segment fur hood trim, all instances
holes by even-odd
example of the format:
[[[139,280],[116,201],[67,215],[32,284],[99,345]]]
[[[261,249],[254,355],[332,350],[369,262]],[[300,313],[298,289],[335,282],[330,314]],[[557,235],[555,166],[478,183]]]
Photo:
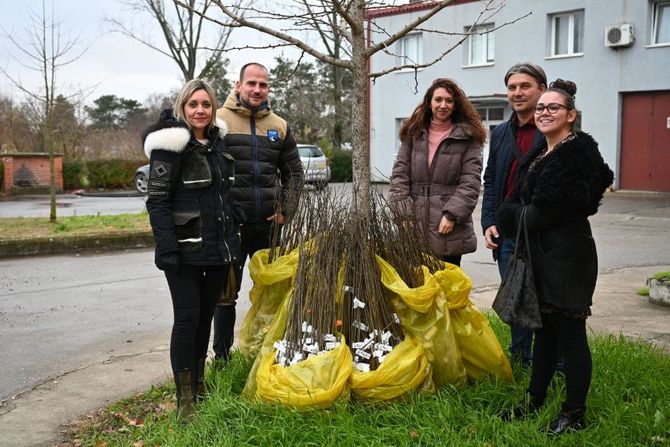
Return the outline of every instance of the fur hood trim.
[[[227,136],[228,131],[228,127],[225,121],[217,117],[215,120],[215,124],[216,126],[219,130],[219,134],[221,138],[225,137],[226,134]]]
[[[144,142],[144,150],[147,158],[150,158],[152,151],[156,149],[164,150],[174,152],[180,152],[185,148],[191,137],[190,132],[186,127],[169,127],[154,131],[148,134]]]
[[[191,133],[187,127],[172,124],[149,132],[146,136],[144,142],[144,151],[147,157],[150,158],[151,152],[157,149],[169,151],[178,153],[183,151],[186,147],[191,138]],[[227,125],[223,120],[216,118],[215,124],[218,129],[219,136],[222,138],[227,134]]]

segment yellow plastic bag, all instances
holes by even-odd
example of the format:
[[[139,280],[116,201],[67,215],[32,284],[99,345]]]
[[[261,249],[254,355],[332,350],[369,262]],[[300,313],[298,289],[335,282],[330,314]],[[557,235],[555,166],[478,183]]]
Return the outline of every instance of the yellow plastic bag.
[[[278,258],[271,265],[267,264],[267,255],[263,255],[264,250],[251,266],[252,278],[256,282],[258,272],[265,271],[268,276],[263,276],[267,290],[263,292],[265,297],[270,296],[274,303],[279,302],[275,309],[274,317],[269,325],[265,327],[265,336],[242,393],[247,399],[280,404],[302,408],[313,407],[324,408],[333,404],[336,400],[349,397],[348,379],[353,368],[352,357],[343,337],[339,346],[333,350],[323,353],[287,367],[276,364],[276,352],[273,344],[284,336],[288,312],[292,294],[292,286],[284,292],[284,286],[278,282],[267,281],[269,276],[268,269],[282,258]],[[290,278],[290,268],[296,271],[298,250],[287,255],[286,263],[280,268],[284,275],[276,274],[277,278]],[[277,291],[270,291],[276,287],[282,287]]]
[[[446,296],[448,303],[448,310],[450,314],[455,337],[468,378],[478,380],[488,375],[494,375],[507,382],[513,382],[513,374],[508,360],[486,317],[476,308],[469,298],[472,285],[471,281],[458,266],[450,264],[445,264],[445,268],[435,273],[435,278]]]
[[[266,334],[282,302],[285,298],[296,274],[299,251],[296,249],[286,255],[275,259],[272,263],[268,263],[269,255],[269,249],[256,251],[250,262],[250,274],[254,284],[249,295],[252,305],[245,318],[241,327],[239,339],[240,351],[245,357],[252,358],[258,354]]]
[[[447,300],[439,284],[426,267],[422,266],[424,284],[415,288],[409,288],[390,264],[378,257],[377,260],[380,268],[383,285],[389,290],[394,308],[399,317],[405,333],[410,334],[420,340],[426,352],[427,357],[432,366],[433,382],[439,387],[450,384],[461,385],[466,382],[466,372],[461,357],[460,351],[455,339],[450,315],[447,306]]]
[[[413,390],[418,389],[423,391],[434,392],[435,389],[431,374],[432,369],[421,342],[410,334],[406,334],[404,340],[393,349],[375,371],[363,372],[353,369],[349,381],[352,393],[358,397],[366,399],[383,400],[391,400]]]
[[[276,322],[272,326],[265,343],[253,366],[242,394],[248,399],[302,408],[325,408],[331,406],[337,399],[349,399],[348,379],[352,371],[352,356],[342,336],[339,347],[287,367],[276,364],[276,353],[270,341],[271,335],[279,334],[276,339],[281,337],[286,321],[286,311],[290,300],[286,299]]]
[[[260,364],[257,374],[257,380],[258,386],[256,396],[262,401],[297,407],[312,407],[325,408],[331,406],[337,399],[349,397],[348,379],[352,371],[352,356],[342,336],[340,344],[337,348],[312,357],[290,366],[284,367],[275,363],[275,351],[261,353]]]

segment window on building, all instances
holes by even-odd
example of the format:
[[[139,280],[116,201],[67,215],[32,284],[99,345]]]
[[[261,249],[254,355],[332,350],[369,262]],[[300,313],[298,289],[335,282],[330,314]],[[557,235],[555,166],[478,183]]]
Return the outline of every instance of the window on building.
[[[403,117],[405,118],[396,118],[395,121],[395,125],[394,140],[395,144],[394,151],[394,157],[397,156],[401,143],[399,136],[400,129],[403,123],[407,118],[408,117]]]
[[[494,62],[494,56],[495,48],[494,41],[493,24],[484,24],[472,28],[471,33],[466,40],[467,56],[466,65],[480,65],[489,64]],[[469,31],[470,27],[465,28],[465,32]]]
[[[664,1],[662,2],[658,2],[653,5],[653,11],[652,18],[653,22],[652,27],[652,33],[651,44],[670,44],[670,1]]]
[[[551,56],[564,56],[579,55],[583,54],[584,30],[584,10],[557,14],[550,16],[551,22]]]
[[[422,33],[413,33],[405,36],[398,41],[397,62],[398,65],[406,65],[419,64],[423,63]]]
[[[483,122],[492,121],[502,121],[504,118],[504,107],[492,106],[487,107],[485,106],[476,107],[476,110],[479,114]]]

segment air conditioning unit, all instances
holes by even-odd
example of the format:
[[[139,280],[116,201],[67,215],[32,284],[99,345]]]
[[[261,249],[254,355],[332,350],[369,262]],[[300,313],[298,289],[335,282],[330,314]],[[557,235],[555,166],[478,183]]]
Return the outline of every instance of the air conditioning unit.
[[[628,23],[623,23],[621,24],[611,25],[606,27],[605,34],[605,43],[606,47],[616,48],[623,47],[628,47],[632,45],[634,41],[633,25]]]

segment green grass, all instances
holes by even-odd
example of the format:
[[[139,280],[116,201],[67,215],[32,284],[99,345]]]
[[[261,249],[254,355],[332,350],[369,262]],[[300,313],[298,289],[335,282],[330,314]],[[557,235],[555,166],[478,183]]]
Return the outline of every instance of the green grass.
[[[670,446],[670,357],[651,346],[619,337],[610,336],[591,338],[594,367],[593,381],[588,401],[587,429],[553,440],[539,431],[556,417],[565,391],[563,376],[556,376],[549,393],[548,402],[535,418],[507,424],[495,416],[500,410],[514,405],[522,396],[529,379],[528,371],[520,372],[514,385],[487,380],[461,388],[447,387],[432,395],[409,395],[405,399],[391,403],[339,402],[327,410],[298,411],[290,408],[251,403],[241,398],[240,393],[251,365],[237,355],[221,372],[208,369],[208,386],[214,392],[199,408],[196,422],[187,426],[179,425],[174,416],[174,385],[166,384],[155,387],[146,393],[121,401],[73,426],[66,446],[331,446],[661,446]],[[500,339],[506,346],[508,333],[496,317],[489,316]]]
[[[653,275],[652,274],[652,278],[657,280],[658,281],[669,281],[670,279],[670,272],[666,272],[668,271],[664,272],[658,272]]]
[[[636,294],[641,296],[645,297],[649,296],[650,291],[649,287],[641,287],[636,290]]]
[[[147,211],[136,214],[101,215],[92,215],[61,217],[54,223],[49,222],[49,218],[27,218],[23,217],[13,218],[0,218],[0,241],[7,240],[33,239],[43,237],[62,237],[129,232],[150,231],[150,226]]]

